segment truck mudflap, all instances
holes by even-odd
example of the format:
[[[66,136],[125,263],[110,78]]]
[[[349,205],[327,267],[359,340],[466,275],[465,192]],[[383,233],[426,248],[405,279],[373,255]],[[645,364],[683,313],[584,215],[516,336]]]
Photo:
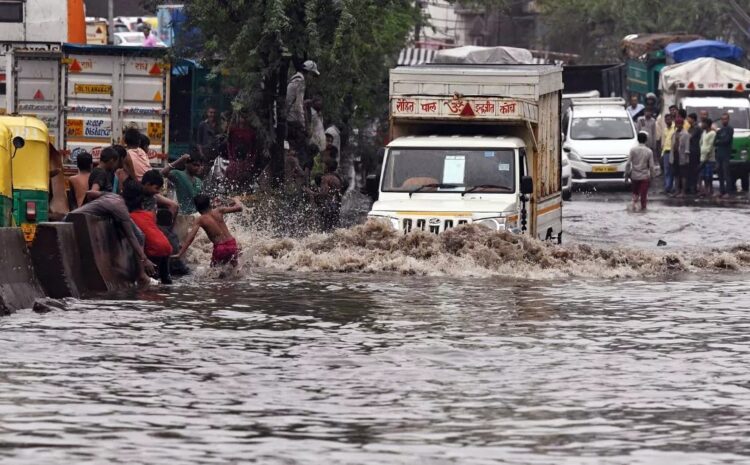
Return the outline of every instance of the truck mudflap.
[[[562,196],[560,194],[547,198],[535,205],[532,213],[535,226],[532,230],[536,231],[536,236],[539,240],[554,241],[560,242],[562,237]]]

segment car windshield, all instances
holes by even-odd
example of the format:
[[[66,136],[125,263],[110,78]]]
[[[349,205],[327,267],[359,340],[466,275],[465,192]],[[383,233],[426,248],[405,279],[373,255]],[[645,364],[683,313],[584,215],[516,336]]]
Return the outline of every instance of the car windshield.
[[[387,159],[382,187],[384,192],[465,192],[469,190],[473,192],[506,193],[515,192],[515,149],[446,149],[442,148],[426,149],[411,149],[391,148]]]
[[[724,113],[728,113],[730,117],[730,125],[736,129],[750,129],[750,109],[738,107],[691,107],[687,106],[686,110],[688,114],[693,113],[700,114],[701,111],[706,111],[709,117],[714,123],[715,126],[720,126],[720,121],[721,117]]]
[[[571,126],[571,138],[575,140],[611,140],[632,139],[634,136],[632,122],[628,117],[586,117],[584,118],[573,118]]]

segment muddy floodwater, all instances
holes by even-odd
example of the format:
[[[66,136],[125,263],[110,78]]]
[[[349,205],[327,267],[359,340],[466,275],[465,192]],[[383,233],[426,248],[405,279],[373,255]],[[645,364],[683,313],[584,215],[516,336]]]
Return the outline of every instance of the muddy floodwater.
[[[0,462],[4,464],[76,463],[275,464],[738,464],[750,462],[750,360],[749,249],[744,246],[744,210],[715,211],[718,220],[706,221],[707,212],[688,207],[655,206],[651,216],[632,216],[621,203],[575,202],[566,211],[570,244],[550,251],[498,235],[488,238],[473,230],[457,236],[400,239],[376,228],[303,239],[278,239],[243,236],[244,264],[239,274],[221,278],[204,270],[174,286],[68,303],[70,309],[43,314],[21,311],[0,321]],[[714,250],[704,230],[714,227],[722,231]],[[623,232],[617,225],[645,224],[651,231]],[[618,249],[629,236],[635,244],[632,251]],[[668,247],[655,247],[656,239],[667,234]],[[192,259],[203,260],[201,244]],[[362,237],[379,235],[375,245]]]

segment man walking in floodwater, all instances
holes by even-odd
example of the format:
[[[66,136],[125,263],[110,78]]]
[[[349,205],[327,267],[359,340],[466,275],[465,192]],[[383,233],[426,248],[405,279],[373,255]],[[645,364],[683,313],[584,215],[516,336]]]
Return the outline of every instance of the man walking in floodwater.
[[[719,180],[720,196],[723,199],[728,197],[730,193],[734,193],[736,186],[731,185],[730,166],[729,167],[731,157],[734,133],[734,129],[730,124],[730,118],[728,113],[724,113],[721,117],[721,126],[716,133],[715,140],[715,144],[717,168]]]
[[[239,253],[239,249],[236,241],[229,231],[224,220],[224,214],[241,212],[243,208],[238,198],[233,199],[233,205],[226,207],[211,208],[211,200],[208,196],[201,194],[195,197],[194,202],[200,216],[196,221],[180,251],[174,258],[181,259],[194,240],[199,230],[203,229],[213,244],[213,250],[211,266],[219,266],[229,264],[236,266]]]
[[[655,167],[652,150],[646,145],[648,141],[648,134],[645,132],[639,132],[638,137],[639,145],[632,148],[629,154],[625,172],[625,179],[631,181],[633,209],[635,212],[640,199],[641,211],[646,211],[647,207],[647,199],[650,180],[653,176]]]

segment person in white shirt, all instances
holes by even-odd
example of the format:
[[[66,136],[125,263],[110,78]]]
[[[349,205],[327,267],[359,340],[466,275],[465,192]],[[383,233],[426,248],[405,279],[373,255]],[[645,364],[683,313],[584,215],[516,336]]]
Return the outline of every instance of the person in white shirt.
[[[636,118],[645,108],[643,104],[639,103],[638,94],[634,94],[630,96],[630,104],[626,108],[626,110],[631,118],[631,119],[635,120]]]

